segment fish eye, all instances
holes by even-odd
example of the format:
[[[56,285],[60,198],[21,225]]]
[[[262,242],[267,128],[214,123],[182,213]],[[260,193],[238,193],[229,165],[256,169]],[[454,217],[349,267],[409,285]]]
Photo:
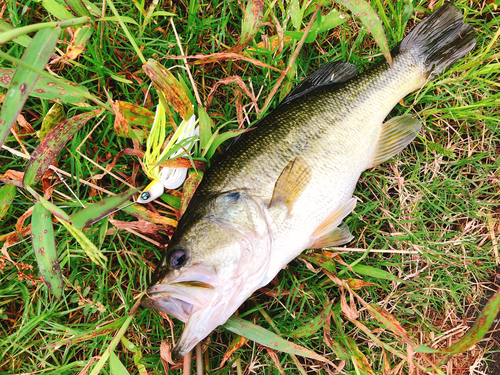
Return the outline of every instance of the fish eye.
[[[143,192],[144,193],[141,193],[140,197],[142,198],[140,199],[146,200],[150,198],[151,194],[148,192]]]
[[[169,264],[174,268],[178,268],[182,266],[187,260],[188,258],[185,250],[179,249],[177,249],[172,252],[169,258]]]

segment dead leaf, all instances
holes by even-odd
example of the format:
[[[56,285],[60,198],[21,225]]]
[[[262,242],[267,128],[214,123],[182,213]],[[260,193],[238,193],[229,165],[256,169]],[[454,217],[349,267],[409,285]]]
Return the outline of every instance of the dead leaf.
[[[180,158],[173,159],[169,159],[157,165],[162,167],[177,168],[195,168],[203,171],[205,169],[206,163],[201,161],[194,160],[190,160],[186,158],[178,157]]]
[[[228,59],[241,60],[247,61],[257,66],[263,67],[274,70],[280,73],[284,73],[280,69],[273,67],[258,60],[237,53],[225,52],[220,53],[216,53],[212,54],[204,55],[178,56],[167,55],[166,58],[171,59],[179,60],[188,59],[194,59],[199,60],[188,64],[197,65],[211,63],[228,60]]]
[[[254,105],[258,114],[260,111],[258,107],[257,100],[239,76],[232,76],[223,79],[217,82],[212,88],[207,98],[206,107],[209,108],[211,104],[214,95],[217,88],[222,85],[226,85],[232,83],[236,83],[245,93],[250,99]]]
[[[270,348],[266,347],[266,349],[270,357],[273,361],[274,363],[281,375],[284,375],[285,373],[282,367],[281,366],[276,352]]]
[[[242,336],[237,335],[229,345],[226,351],[220,364],[219,369],[222,368],[231,355],[248,342],[248,339]]]

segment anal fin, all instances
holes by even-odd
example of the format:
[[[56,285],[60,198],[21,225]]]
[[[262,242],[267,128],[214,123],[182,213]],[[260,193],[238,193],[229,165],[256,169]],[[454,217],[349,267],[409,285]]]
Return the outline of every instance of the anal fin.
[[[351,198],[338,209],[333,212],[314,232],[311,237],[312,243],[311,248],[320,248],[328,246],[337,246],[349,242],[353,238],[349,231],[348,227],[345,225],[339,226],[344,218],[353,210],[356,204],[356,198]]]
[[[375,166],[384,162],[389,159],[402,150],[409,144],[410,144],[420,131],[421,127],[421,123],[410,115],[404,115],[393,118],[382,125],[382,129],[375,152],[368,168]]]
[[[296,158],[290,162],[283,170],[275,185],[272,198],[269,207],[285,204],[290,212],[297,199],[305,188],[306,188],[310,181],[312,174],[311,168],[300,158]]]

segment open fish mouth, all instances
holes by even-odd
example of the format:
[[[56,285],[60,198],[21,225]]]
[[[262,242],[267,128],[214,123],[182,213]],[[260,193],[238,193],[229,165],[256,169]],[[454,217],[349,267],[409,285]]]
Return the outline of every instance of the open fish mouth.
[[[214,291],[214,287],[207,283],[200,281],[183,281],[165,285],[163,284],[158,284],[149,288],[141,303],[144,307],[154,309],[174,317],[185,323],[193,313],[203,307],[212,297]]]

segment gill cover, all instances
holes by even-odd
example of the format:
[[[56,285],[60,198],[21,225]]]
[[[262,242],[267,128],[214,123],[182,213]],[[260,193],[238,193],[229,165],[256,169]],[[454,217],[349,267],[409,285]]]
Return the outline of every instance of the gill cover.
[[[166,254],[153,274],[153,282],[142,302],[143,306],[158,310],[178,318],[186,323],[184,330],[172,353],[176,356],[182,357],[215,328],[224,323],[236,310],[261,284],[267,274],[272,243],[272,238],[268,224],[266,208],[261,201],[250,196],[247,192],[239,190],[214,195],[196,208],[197,214],[183,224],[180,234],[172,239]],[[171,256],[182,251],[186,251],[185,264],[176,268]]]

